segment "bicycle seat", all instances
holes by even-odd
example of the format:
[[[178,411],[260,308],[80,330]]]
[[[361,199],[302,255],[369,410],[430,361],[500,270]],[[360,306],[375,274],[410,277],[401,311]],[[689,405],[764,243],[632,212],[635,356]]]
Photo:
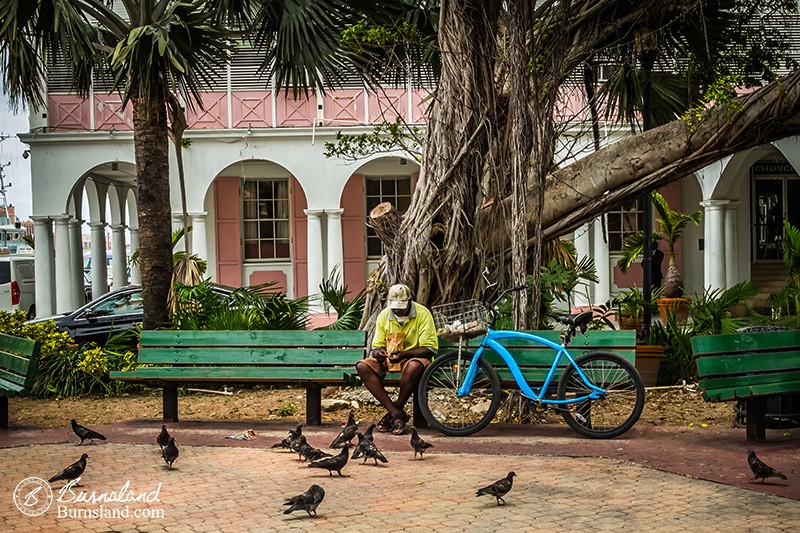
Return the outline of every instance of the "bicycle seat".
[[[585,333],[587,325],[592,321],[594,314],[595,313],[591,310],[579,313],[570,315],[561,319],[561,323],[565,325],[575,327],[576,329],[580,328],[582,333]]]

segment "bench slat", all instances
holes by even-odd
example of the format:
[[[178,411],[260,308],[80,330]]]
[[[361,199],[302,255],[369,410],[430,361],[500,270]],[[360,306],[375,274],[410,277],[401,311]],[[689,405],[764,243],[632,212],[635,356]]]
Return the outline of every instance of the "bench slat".
[[[39,343],[30,339],[17,337],[0,333],[0,350],[17,354],[25,355],[30,358],[34,358],[38,356],[40,347]]]
[[[722,374],[729,375],[744,374],[752,372],[778,372],[800,368],[800,346],[796,347],[784,347],[784,351],[735,353],[725,355],[705,356],[697,358],[698,375],[702,377]]]
[[[692,350],[695,356],[700,357],[715,354],[729,354],[740,352],[770,351],[776,349],[783,349],[787,347],[800,347],[800,330],[788,330],[780,331],[753,333],[745,333],[726,335],[712,335],[693,337],[691,340]]]
[[[706,401],[713,402],[718,402],[739,399],[747,399],[759,396],[771,396],[783,393],[790,393],[800,391],[800,380],[775,383],[770,383],[748,386],[739,386],[731,388],[703,391],[703,397]]]
[[[343,374],[352,370],[352,367],[288,367],[276,368],[244,366],[223,366],[219,367],[209,366],[199,367],[139,367],[133,372],[112,372],[110,376],[114,379],[141,380],[190,381],[250,381],[281,382],[291,381],[340,382],[344,380]]]
[[[290,348],[260,348],[232,347],[223,349],[207,347],[159,348],[151,348],[142,347],[139,352],[138,362],[150,364],[166,363],[175,364],[207,364],[211,365],[230,364],[271,365],[281,366],[290,365],[353,365],[364,356],[364,348],[360,347],[356,349]]]
[[[26,395],[26,388],[16,383],[12,382],[2,379],[0,379],[0,396],[10,397]]]
[[[4,369],[19,374],[28,374],[31,363],[31,359],[16,354],[3,351],[0,352],[0,369]],[[0,347],[0,350],[4,348]]]
[[[238,346],[283,346],[292,347],[303,346],[326,347],[364,347],[366,342],[366,331],[303,331],[297,330],[243,331],[193,331],[171,330],[158,330],[156,331],[142,331],[140,339],[140,346],[144,347],[151,346],[215,346],[219,347]]]
[[[751,374],[743,376],[726,376],[714,378],[703,378],[699,380],[699,384],[702,389],[710,390],[730,388],[742,385],[756,385],[777,382],[785,382],[800,381],[800,369],[794,371],[778,373]]]

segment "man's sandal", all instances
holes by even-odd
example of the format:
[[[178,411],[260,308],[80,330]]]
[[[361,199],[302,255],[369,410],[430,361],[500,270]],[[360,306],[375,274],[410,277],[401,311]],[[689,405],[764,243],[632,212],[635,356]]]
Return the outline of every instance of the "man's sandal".
[[[403,412],[391,416],[392,429],[391,427],[392,434],[397,435],[401,435],[404,433],[406,425],[409,421],[409,417]]]
[[[388,432],[393,430],[392,422],[392,415],[388,413],[376,424],[376,429],[380,432]]]

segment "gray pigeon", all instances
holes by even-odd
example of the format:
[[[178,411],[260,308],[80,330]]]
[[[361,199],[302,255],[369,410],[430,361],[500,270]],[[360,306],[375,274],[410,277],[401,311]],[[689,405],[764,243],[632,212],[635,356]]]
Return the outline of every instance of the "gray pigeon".
[[[332,476],[332,471],[337,471],[339,476],[346,477],[340,472],[347,464],[349,456],[350,444],[345,441],[342,451],[336,456],[331,457],[312,462],[307,466],[315,468],[320,468],[329,470],[329,475]]]
[[[298,424],[295,430],[289,430],[289,435],[281,441],[272,445],[271,448],[282,448],[291,449],[291,445],[293,441],[299,437],[302,433],[302,429],[305,424]]]
[[[167,445],[163,448],[162,452],[162,456],[165,461],[170,469],[172,468],[174,461],[178,458],[179,454],[179,450],[175,444],[175,440],[174,437],[170,436]]]
[[[332,455],[320,449],[317,449],[305,442],[305,438],[303,435],[304,442],[298,448],[298,454],[306,460],[313,461],[321,459],[327,457],[332,457]]]
[[[433,445],[425,441],[419,436],[417,431],[415,427],[411,425],[411,436],[410,443],[414,451],[414,459],[417,455],[419,453],[421,461],[424,458],[424,452],[429,448],[435,447]]]
[[[363,435],[367,440],[373,441],[374,440],[373,433],[374,428],[375,430],[376,425],[375,423],[371,423]]]
[[[51,483],[60,480],[64,480],[69,482],[78,478],[84,473],[86,467],[88,455],[84,453],[81,456],[79,460],[65,468],[57,474],[52,477],[47,481]]]
[[[308,446],[306,436],[304,435],[300,435],[290,443],[290,449],[294,452],[298,454],[299,458],[297,459],[302,461],[305,460],[301,451],[303,449]]]
[[[378,448],[376,446],[373,441],[363,438],[362,442],[363,444],[362,448],[362,452],[364,457],[362,464],[365,464],[367,460],[371,458],[375,461],[375,465],[377,465],[379,460],[383,463],[388,463],[388,461]]]
[[[754,450],[748,450],[748,463],[754,475],[753,481],[760,478],[762,484],[767,477],[777,477],[786,480],[787,478],[784,474],[767,465],[757,457]]]
[[[511,490],[514,477],[517,475],[512,471],[504,478],[499,480],[488,486],[478,489],[475,496],[479,496],[487,494],[495,497],[498,505],[506,504],[503,496]]]
[[[290,498],[286,503],[282,504],[291,506],[282,513],[285,514],[289,514],[297,510],[305,510],[309,516],[316,516],[316,510],[317,508],[324,498],[325,492],[321,486],[313,484],[308,490],[298,495]]]
[[[81,439],[78,445],[81,445],[86,439],[90,439],[90,444],[94,444],[93,440],[96,439],[103,440],[107,440],[105,436],[95,431],[81,425],[77,423],[75,419],[72,419],[71,422],[72,429],[77,436]]]
[[[357,423],[355,419],[355,415],[352,409],[349,414],[348,420],[342,430],[332,442],[329,448],[340,448],[346,443],[350,443],[355,436],[358,428]]]
[[[163,449],[168,444],[170,436],[169,432],[167,430],[166,425],[162,425],[161,431],[157,437],[157,443],[163,451]]]
[[[363,448],[367,439],[363,433],[357,431],[356,434],[358,441],[354,449],[352,454],[351,459],[356,459],[363,455]]]

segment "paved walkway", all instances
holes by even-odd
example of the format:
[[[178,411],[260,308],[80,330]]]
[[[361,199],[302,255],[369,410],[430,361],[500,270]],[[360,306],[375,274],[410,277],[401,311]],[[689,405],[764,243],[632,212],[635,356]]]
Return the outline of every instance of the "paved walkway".
[[[390,459],[388,465],[374,466],[352,460],[344,470],[348,477],[328,476],[326,471],[309,468],[290,452],[268,448],[285,435],[290,423],[184,422],[170,427],[182,452],[173,470],[167,470],[154,442],[161,423],[151,420],[95,428],[108,434],[108,442],[78,447],[68,428],[40,430],[18,426],[0,434],[0,530],[5,531],[343,531],[350,529],[381,531],[617,531],[674,531],[688,527],[696,531],[797,531],[800,518],[800,438],[789,431],[769,431],[767,443],[754,447],[764,460],[785,472],[790,480],[761,484],[749,480],[743,429],[635,428],[628,436],[610,441],[592,441],[576,437],[564,426],[493,426],[476,436],[454,440],[428,431],[422,433],[437,446],[422,461],[413,459],[407,436],[376,435],[376,442]],[[27,517],[16,508],[11,495],[19,481],[32,476],[48,478],[86,452],[90,461],[79,487],[67,492],[41,516]],[[316,520],[299,511],[287,516],[281,513],[284,499],[304,491],[315,482],[327,491]],[[475,498],[476,489],[504,476],[510,469],[518,473],[505,506],[497,506],[491,497]],[[130,495],[149,494],[150,503],[75,503],[76,496],[120,492],[127,481]],[[327,425],[305,430],[311,443],[322,448],[331,442],[339,427]],[[260,438],[249,442],[227,440],[222,437],[252,427]],[[56,500],[63,482],[52,483]],[[89,514],[117,513],[112,517],[95,517]]]

